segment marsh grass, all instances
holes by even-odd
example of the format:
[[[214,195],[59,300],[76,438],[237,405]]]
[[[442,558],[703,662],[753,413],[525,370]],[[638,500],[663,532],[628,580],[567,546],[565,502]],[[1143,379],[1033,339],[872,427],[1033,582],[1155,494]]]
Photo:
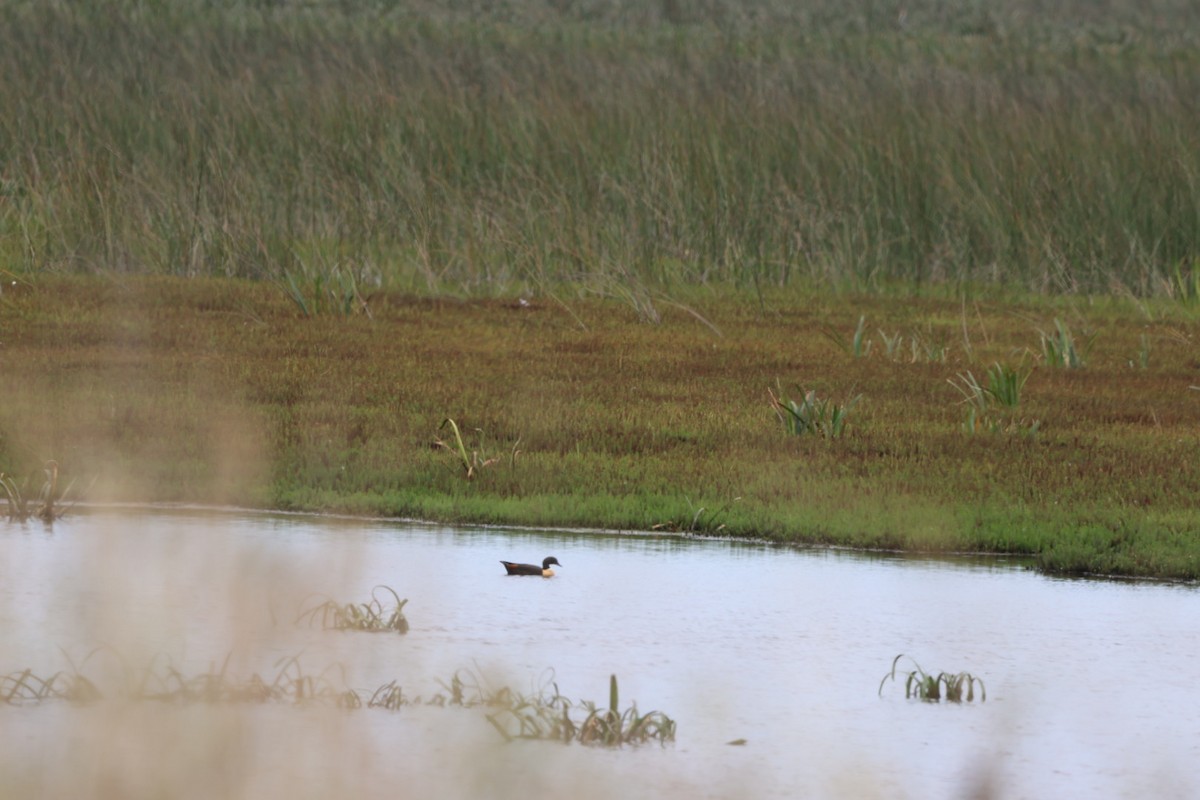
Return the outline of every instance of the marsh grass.
[[[935,675],[926,672],[910,657],[913,668],[904,674],[906,699],[916,699],[926,702],[934,703],[943,700],[954,703],[973,702],[975,697],[975,688],[978,684],[981,702],[986,701],[986,690],[982,680],[966,672],[952,673],[940,672]],[[904,654],[900,654],[894,659],[891,670],[881,681],[878,693],[882,697],[883,686],[890,680],[896,682],[897,667]]]
[[[297,617],[297,623],[318,624],[323,628],[345,631],[408,633],[409,624],[403,610],[408,601],[400,599],[393,588],[383,585],[373,587],[370,601],[356,604],[350,603],[340,604],[330,598],[314,606],[302,610]],[[384,602],[389,594],[392,602],[387,606]]]
[[[657,531],[666,531],[704,535],[717,535],[726,529],[726,524],[722,520],[733,506],[743,499],[739,497],[735,497],[719,506],[711,509],[705,505],[696,506],[691,499],[685,496],[688,513],[685,517],[678,520],[656,523],[650,526],[650,530]]]
[[[395,711],[414,705],[487,709],[486,720],[507,742],[523,739],[558,741],[604,747],[673,742],[677,723],[661,712],[640,713],[635,703],[621,709],[616,675],[611,675],[607,707],[586,700],[574,702],[562,695],[549,670],[538,688],[526,695],[507,686],[494,686],[472,670],[457,670],[448,683],[440,682],[444,690],[423,701],[420,696],[407,696],[398,680],[389,681],[369,694],[346,687],[345,669],[337,663],[316,674],[304,671],[297,655],[278,660],[273,679],[254,674],[241,680],[228,673],[228,657],[218,670],[188,676],[158,658],[142,669],[133,669],[114,651],[103,649],[91,652],[81,665],[43,679],[28,669],[0,676],[0,698],[7,705],[37,704],[57,700],[78,704],[99,702],[107,697],[82,671],[102,651],[117,660],[122,681],[114,695],[127,701],[179,704],[255,704],[326,705],[349,709],[375,709]]]
[[[438,437],[433,444],[434,448],[446,450],[454,455],[456,465],[461,468],[462,475],[467,480],[475,479],[481,470],[499,462],[500,458],[496,456],[488,457],[484,449],[485,445],[483,431],[476,427],[475,432],[479,438],[479,443],[468,451],[458,424],[454,419],[447,417],[440,423],[439,432],[449,427],[452,437],[450,443]],[[510,448],[510,464],[515,466],[517,456],[520,454],[520,438]]]
[[[781,388],[778,396],[768,389],[773,410],[787,433],[798,436],[809,435],[832,439],[841,437],[844,432],[847,418],[863,395],[855,395],[845,402],[840,404],[829,398],[822,398],[813,390],[805,390],[801,387],[799,400],[785,397]]]
[[[303,313],[345,313],[362,307],[344,271],[370,264],[389,288],[488,295],[563,285],[601,287],[651,322],[666,312],[656,293],[683,285],[725,285],[756,292],[803,282],[885,293],[899,281],[921,286],[994,285],[1064,293],[1103,292],[1118,284],[1139,295],[1196,296],[1198,154],[1190,134],[1200,127],[1197,10],[1190,3],[1094,5],[1013,0],[988,11],[986,24],[965,20],[979,11],[930,0],[906,3],[906,24],[878,2],[800,4],[723,0],[691,6],[616,2],[540,3],[522,0],[497,6],[347,2],[150,4],[108,0],[33,5],[9,0],[0,5],[0,151],[9,154],[0,173],[0,263],[20,274],[65,270],[268,278],[287,287]]]
[[[1043,561],[1083,571],[1089,550],[1099,571],[1194,578],[1200,473],[1190,468],[1200,422],[1195,373],[1197,318],[1175,301],[1100,300],[1083,303],[1029,295],[1001,302],[914,296],[899,306],[889,298],[764,289],[762,300],[701,292],[682,298],[726,334],[716,338],[690,313],[668,305],[658,326],[642,325],[619,301],[563,295],[563,303],[433,298],[382,290],[372,296],[373,316],[303,318],[273,284],[203,279],[42,277],[7,294],[0,322],[5,380],[0,381],[0,435],[7,452],[65,452],[75,473],[102,477],[88,497],[104,501],[181,501],[482,523],[646,530],[666,522],[678,530],[719,528],[722,535],[811,544],[1041,554],[1071,542],[1071,557]],[[969,371],[986,391],[989,365],[1000,363],[1021,374],[1034,363],[1008,360],[1031,345],[1029,319],[1059,317],[1102,331],[1083,370],[1035,368],[1014,412],[990,400],[975,430],[1014,419],[1026,432],[1038,419],[1037,435],[963,436],[966,397],[945,382]],[[766,387],[782,400],[775,376],[800,371],[816,386],[852,386],[872,402],[856,404],[835,447],[819,436],[789,434]],[[850,360],[821,337],[821,321],[863,316],[888,332],[916,330],[931,341],[956,341],[946,360],[901,365],[878,356]],[[494,464],[465,482],[472,452],[505,460],[520,430],[517,469]],[[1127,368],[1144,334],[1155,345],[1148,369]],[[1078,533],[1120,524],[1137,533],[1112,539]],[[465,463],[450,426],[435,428],[448,415],[460,425]],[[479,448],[473,428],[489,432],[486,452]],[[430,446],[432,432],[452,449]]]
[[[359,291],[358,283],[351,271],[336,266],[324,271],[310,270],[302,265],[300,270],[285,272],[282,281],[284,291],[305,317],[327,314],[346,316],[361,313],[369,317],[371,313],[367,302]]]
[[[507,741],[522,739],[551,740],[606,747],[642,744],[652,741],[664,744],[675,740],[676,723],[661,712],[654,711],[644,714],[638,712],[636,703],[624,710],[620,709],[617,677],[613,674],[610,678],[608,707],[599,707],[593,701],[581,701],[575,704],[560,694],[556,683],[551,683],[531,695],[521,695],[506,689],[488,696],[485,704],[502,708],[487,715],[488,720]],[[582,719],[574,719],[570,713],[575,707],[585,714]]]
[[[904,338],[902,334],[897,332],[890,335],[880,328],[878,332],[884,344],[884,352],[887,359],[893,361],[898,360],[903,348]],[[914,347],[914,353],[916,352]]]
[[[6,513],[10,522],[25,522],[33,517],[49,525],[66,511],[62,506],[74,485],[74,479],[64,487],[59,487],[59,467],[55,460],[46,461],[40,471],[35,470],[19,482],[15,476],[0,471],[0,486],[7,501]],[[37,487],[31,494],[30,486]]]
[[[1200,255],[1195,255],[1188,259],[1182,259],[1176,262],[1166,282],[1166,293],[1183,304],[1192,305],[1200,301]]]
[[[675,739],[676,723],[661,712],[654,711],[644,714],[639,713],[635,703],[622,712],[619,702],[618,680],[615,674],[610,677],[609,704],[607,708],[598,708],[592,701],[583,704],[587,714],[579,726],[577,736],[580,743],[607,746],[619,746],[625,744],[639,744],[653,740],[664,743]]]
[[[1139,345],[1135,359],[1130,359],[1130,366],[1139,368],[1143,370],[1149,369],[1150,364],[1151,346],[1151,341],[1149,336],[1142,334],[1139,338]]]
[[[1039,331],[1041,351],[1046,365],[1055,368],[1080,369],[1086,365],[1086,357],[1095,337],[1095,333],[1085,337],[1083,342],[1077,345],[1075,337],[1068,326],[1059,319],[1054,319],[1055,330],[1050,333]]]
[[[1014,367],[996,362],[985,373],[985,383],[981,383],[971,371],[959,373],[955,379],[950,379],[949,383],[959,391],[967,408],[967,415],[962,429],[969,434],[985,431],[991,433],[1019,433],[1031,436],[1037,433],[1041,425],[1040,420],[1028,421],[1019,416],[1022,391],[1032,371],[1030,367]]]
[[[264,678],[256,673],[241,680],[228,673],[228,656],[220,668],[209,672],[186,675],[172,665],[156,659],[142,669],[133,668],[117,653],[109,648],[100,648],[88,654],[80,665],[71,664],[70,670],[57,672],[48,678],[40,678],[29,669],[0,676],[0,695],[8,705],[18,705],[58,700],[76,704],[90,704],[112,697],[130,701],[145,701],[175,704],[231,704],[254,703],[328,704],[353,708],[363,705],[356,693],[330,677],[343,671],[337,664],[317,674],[305,672],[297,656],[280,659],[276,664],[274,678]],[[106,694],[95,681],[84,674],[89,664],[103,654],[117,663],[120,682]]]
[[[909,336],[910,352],[910,362],[915,364],[920,362],[937,363],[946,363],[950,350],[950,345],[943,339],[937,338],[930,334],[923,334],[917,331],[912,331]]]
[[[860,317],[856,327],[848,340],[838,329],[830,325],[822,326],[821,331],[827,340],[834,344],[838,349],[854,358],[865,358],[870,354],[873,344],[866,331],[866,315]],[[885,337],[889,359],[892,355],[893,347],[892,342]]]

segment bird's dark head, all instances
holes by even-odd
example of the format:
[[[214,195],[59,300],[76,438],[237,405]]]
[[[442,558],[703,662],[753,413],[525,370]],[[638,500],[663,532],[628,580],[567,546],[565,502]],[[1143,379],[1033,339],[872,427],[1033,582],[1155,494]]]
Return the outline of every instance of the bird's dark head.
[[[543,564],[543,569],[549,569],[550,565],[555,565],[562,566],[555,557],[551,556],[544,559]]]

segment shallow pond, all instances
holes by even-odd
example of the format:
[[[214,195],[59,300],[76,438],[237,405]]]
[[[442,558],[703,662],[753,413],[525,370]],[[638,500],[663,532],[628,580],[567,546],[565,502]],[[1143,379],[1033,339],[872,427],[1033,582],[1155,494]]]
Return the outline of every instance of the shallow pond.
[[[1050,579],[1003,561],[920,559],[663,537],[468,529],[276,515],[110,512],[71,516],[48,530],[0,524],[0,675],[28,668],[44,678],[75,663],[88,675],[168,664],[186,676],[217,670],[270,677],[279,660],[296,656],[308,673],[336,666],[338,681],[365,692],[396,679],[410,696],[435,694],[461,668],[482,680],[530,693],[553,679],[564,696],[607,703],[609,674],[619,677],[622,706],[663,710],[679,723],[675,744],[611,751],[533,742],[503,744],[478,710],[413,707],[396,712],[267,706],[212,707],[135,704],[0,706],[0,796],[238,796],[410,796],[748,797],[823,796],[949,797],[985,790],[1002,797],[1197,795],[1200,730],[1194,712],[1200,675],[1200,595],[1194,587]],[[316,598],[362,603],[380,583],[407,598],[408,635],[339,633],[294,624],[298,612]],[[896,654],[911,654],[927,671],[970,672],[986,683],[986,703],[930,705],[905,700],[903,680],[877,691]],[[563,562],[555,579],[506,577],[499,559],[535,562],[548,554]]]

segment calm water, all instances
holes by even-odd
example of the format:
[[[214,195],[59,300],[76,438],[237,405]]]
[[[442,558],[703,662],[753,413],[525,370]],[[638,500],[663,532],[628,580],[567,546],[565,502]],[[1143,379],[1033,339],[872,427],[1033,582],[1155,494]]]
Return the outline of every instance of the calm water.
[[[654,796],[963,796],[983,784],[1002,797],[1197,796],[1200,726],[1194,710],[1200,697],[1200,597],[1194,587],[1053,580],[1002,562],[927,560],[653,537],[476,530],[273,516],[175,513],[78,515],[45,530],[0,525],[0,675],[28,667],[47,676],[105,644],[135,668],[168,661],[187,675],[214,669],[229,655],[231,673],[272,675],[277,659],[298,655],[307,673],[341,663],[347,684],[367,691],[396,678],[410,695],[430,695],[460,667],[520,690],[534,690],[549,673],[567,697],[606,701],[608,675],[618,674],[623,702],[667,712],[680,725],[676,745],[614,752],[532,743],[500,746],[479,713],[437,709],[345,713],[287,708],[138,710],[89,726],[101,712],[58,705],[0,709],[0,776],[18,775],[21,791],[55,792],[53,754],[84,765],[81,781],[100,775],[119,784],[141,761],[112,745],[112,730],[146,733],[146,753],[212,715],[238,713],[233,729],[251,757],[219,789],[227,796],[263,796],[282,791],[281,772],[295,775],[305,797],[352,791],[365,796],[446,796],[502,796],[498,784],[522,786],[519,796]],[[408,636],[341,634],[294,626],[293,619],[311,594],[362,602],[379,583],[407,598]],[[968,671],[986,680],[987,703],[952,707],[905,702],[902,684],[876,689],[898,653],[912,654],[927,671]],[[536,561],[553,554],[564,564],[554,579],[506,577],[499,559]],[[229,761],[202,748],[188,764]],[[116,660],[101,653],[88,662],[99,673]],[[331,755],[331,735],[354,757]]]

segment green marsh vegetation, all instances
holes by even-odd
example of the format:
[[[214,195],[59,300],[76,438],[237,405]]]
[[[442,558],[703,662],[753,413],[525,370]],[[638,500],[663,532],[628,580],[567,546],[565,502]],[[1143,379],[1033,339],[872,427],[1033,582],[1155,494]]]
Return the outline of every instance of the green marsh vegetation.
[[[509,3],[501,10],[449,5],[92,2],[0,6],[0,261],[9,272],[0,302],[0,458],[42,452],[97,481],[96,498],[220,502],[476,522],[687,529],[699,509],[721,509],[721,533],[808,544],[1031,554],[1044,569],[1182,578],[1199,577],[1196,373],[1200,54],[1195,3],[997,4],[779,3]],[[761,392],[775,380],[836,398],[849,387],[865,398],[838,437],[782,436]],[[975,414],[979,433],[1037,422],[1036,436],[965,435],[955,375],[983,375],[980,397],[991,397],[987,370],[1030,354],[1046,356],[1020,381],[1020,417],[992,400]],[[522,454],[485,469],[472,462],[471,431]]]
[[[479,428],[474,431],[478,436],[478,444],[469,450],[458,425],[453,418],[445,418],[439,427],[439,432],[448,429],[452,435],[452,439],[448,442],[440,438],[434,440],[433,447],[445,450],[453,454],[456,466],[461,468],[461,473],[465,479],[472,480],[479,471],[500,461],[499,456],[487,457],[484,445],[484,433]],[[519,453],[520,438],[510,447],[510,465],[515,466],[516,458]]]
[[[662,290],[683,283],[761,289],[805,280],[843,289],[882,290],[895,285],[1001,284],[1039,291],[1170,295],[1195,303],[1200,110],[1200,11],[1188,1],[1047,4],[1026,0],[992,3],[724,0],[703,4],[521,0],[504,4],[350,2],[280,3],[106,0],[37,4],[0,2],[0,264],[20,274],[52,269],[250,277],[274,281],[308,314],[347,314],[368,308],[375,287],[496,295],[577,285],[636,306],[646,320],[663,314]]]
[[[635,702],[623,711],[620,707],[617,675],[610,676],[608,707],[599,707],[595,702],[585,700],[574,703],[561,694],[551,675],[536,691],[526,695],[504,686],[495,689],[470,671],[459,670],[452,679],[448,704],[468,706],[480,705],[493,709],[486,718],[507,742],[522,739],[550,740],[616,748],[628,744],[642,744],[652,741],[664,744],[675,740],[676,722],[657,710],[640,715]],[[577,708],[585,715],[581,718],[571,712]]]
[[[360,603],[342,603],[329,599],[302,609],[296,620],[311,625],[319,623],[322,628],[347,631],[408,633],[409,624],[403,610],[408,601],[400,598],[393,588],[381,585],[373,588],[370,601]],[[389,594],[392,602],[385,604]]]
[[[799,400],[785,396],[781,388],[778,396],[768,390],[771,398],[771,405],[787,433],[798,436],[807,435],[814,435],[832,439],[842,436],[848,415],[860,399],[862,395],[857,395],[840,404],[830,398],[821,398],[815,390],[799,390]]]
[[[935,675],[925,672],[914,659],[909,658],[913,668],[906,673],[900,673],[905,679],[905,699],[916,699],[926,702],[938,702],[943,699],[947,702],[959,703],[974,701],[976,684],[978,686],[981,702],[986,701],[986,689],[982,680],[966,672],[953,673],[941,672]],[[890,680],[895,683],[897,676],[897,667],[904,654],[900,654],[894,660],[890,671],[881,681],[878,694],[882,695],[884,685]]]
[[[168,703],[173,705],[286,704],[297,706],[323,705],[346,709],[375,709],[395,711],[415,705],[488,709],[485,718],[507,743],[519,739],[546,740],[606,747],[673,742],[676,734],[676,722],[658,710],[639,714],[636,704],[620,709],[617,677],[611,675],[608,707],[601,707],[589,700],[573,701],[561,694],[556,683],[547,680],[541,688],[527,695],[508,686],[493,686],[470,670],[459,670],[444,688],[425,699],[407,696],[396,679],[369,693],[346,686],[344,670],[336,664],[316,673],[305,671],[296,655],[280,659],[266,678],[256,672],[245,679],[229,674],[227,658],[219,669],[188,675],[158,658],[142,669],[131,668],[119,655],[110,652],[120,663],[120,684],[100,689],[102,682],[84,674],[94,652],[81,664],[42,678],[28,668],[0,676],[0,703],[12,706],[36,705],[56,700],[82,706],[107,701]]]
[[[1035,435],[1040,427],[1040,421],[1028,421],[1018,415],[1023,387],[1032,373],[1032,369],[1024,366],[1014,367],[995,362],[986,372],[985,381],[981,383],[970,370],[960,374],[949,381],[960,393],[967,410],[967,415],[962,427],[965,432],[971,434],[982,431],[993,433],[1019,433],[1029,436]]]
[[[59,469],[57,463],[52,460],[46,462],[40,470],[35,470],[23,479],[0,471],[0,489],[7,504],[6,511],[9,522],[25,522],[33,517],[45,523],[51,523],[63,513],[61,502],[73,486],[73,482],[64,488],[59,486]]]
[[[1046,570],[1186,578],[1200,574],[1194,535],[1200,527],[1200,474],[1193,467],[1200,425],[1195,317],[1169,302],[1027,298],[974,304],[921,296],[899,305],[890,297],[778,291],[758,299],[694,294],[686,300],[725,332],[719,338],[684,309],[668,309],[658,326],[637,322],[633,310],[608,298],[572,298],[569,311],[556,302],[432,298],[381,290],[373,300],[374,316],[306,318],[269,283],[139,277],[132,280],[45,276],[6,299],[1,334],[6,381],[0,387],[0,442],[10,453],[52,452],[77,475],[99,475],[88,499],[186,501],[413,517],[448,521],[701,530],[803,544],[1029,554]],[[783,375],[836,397],[849,386],[863,396],[839,438],[786,435],[762,388]],[[890,330],[932,324],[933,335],[955,342],[945,361],[892,361],[881,350],[853,359],[820,335],[828,318],[854,323],[863,312]],[[1077,313],[1098,331],[1086,369],[1058,369],[1031,360],[1018,369],[1009,359],[1036,347],[1047,322]],[[469,482],[455,453],[435,444],[448,413],[463,431],[486,430],[490,442],[520,442],[520,457],[477,470]],[[955,376],[976,375],[985,408],[972,436],[963,430],[965,397]],[[1128,364],[1145,336],[1155,355],[1144,370]],[[1036,436],[1005,433],[1014,421],[1024,433],[1037,420]]]

